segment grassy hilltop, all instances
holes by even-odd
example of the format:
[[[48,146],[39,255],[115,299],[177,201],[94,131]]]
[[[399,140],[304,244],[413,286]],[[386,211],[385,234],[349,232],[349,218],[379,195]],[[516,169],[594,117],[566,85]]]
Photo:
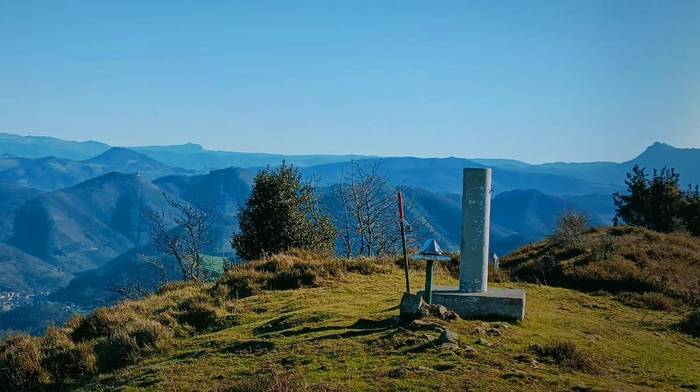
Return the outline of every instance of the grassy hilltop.
[[[233,269],[215,285],[178,284],[165,287],[157,295],[100,310],[84,318],[77,318],[39,338],[11,337],[0,349],[0,389],[19,385],[30,390],[50,389],[79,390],[253,391],[322,390],[630,390],[684,390],[700,388],[700,339],[677,330],[683,314],[672,309],[654,310],[646,303],[625,303],[620,293],[590,293],[529,283],[505,282],[494,285],[527,289],[526,320],[516,324],[467,320],[446,321],[431,319],[400,325],[397,305],[404,287],[402,271],[389,261],[364,260],[351,262],[325,259],[302,253],[281,255]],[[554,255],[566,248],[543,243],[508,258],[503,265],[520,266],[513,274],[518,279],[527,277],[525,254],[547,246]],[[444,328],[458,334],[459,349],[441,348],[438,340]],[[659,289],[665,298],[689,308],[685,296]],[[443,269],[435,277],[439,284],[456,284],[456,279]],[[580,267],[586,264],[581,259],[559,258],[549,264],[561,269],[561,261]],[[423,283],[423,277],[418,267],[411,272],[414,290]],[[630,247],[615,247],[607,257],[615,259]],[[619,233],[619,241],[632,241],[636,232]],[[551,279],[550,285],[571,282]],[[653,258],[638,269],[652,265]],[[597,230],[586,236],[602,234]]]

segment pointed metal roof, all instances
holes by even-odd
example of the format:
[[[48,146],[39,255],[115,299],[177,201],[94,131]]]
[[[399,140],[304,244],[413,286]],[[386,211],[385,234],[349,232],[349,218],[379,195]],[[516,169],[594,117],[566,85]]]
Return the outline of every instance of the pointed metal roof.
[[[432,239],[428,239],[423,244],[419,253],[422,254],[440,255],[444,253],[443,252],[441,248],[436,241],[437,240]]]

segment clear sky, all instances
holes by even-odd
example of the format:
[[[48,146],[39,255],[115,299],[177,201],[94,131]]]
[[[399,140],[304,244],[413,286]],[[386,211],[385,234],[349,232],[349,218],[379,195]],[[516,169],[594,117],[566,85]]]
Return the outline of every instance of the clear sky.
[[[210,149],[265,152],[515,158],[532,162],[557,161],[627,160],[657,139],[681,147],[700,147],[700,0],[627,1],[595,0],[517,1],[221,1],[60,1],[0,0],[0,131],[84,140],[95,139],[118,145],[199,143]]]

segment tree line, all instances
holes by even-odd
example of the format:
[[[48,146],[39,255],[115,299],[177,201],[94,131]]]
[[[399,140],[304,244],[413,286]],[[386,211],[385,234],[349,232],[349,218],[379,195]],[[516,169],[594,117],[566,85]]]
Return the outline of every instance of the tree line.
[[[353,161],[342,182],[330,187],[330,200],[323,204],[317,189],[310,183],[304,182],[298,168],[284,163],[280,167],[262,169],[254,179],[251,194],[239,214],[239,231],[231,237],[230,245],[241,260],[254,260],[295,248],[331,255],[336,252],[346,258],[396,255],[401,249],[396,193],[397,188],[389,185],[389,179],[380,173],[380,161]],[[660,232],[685,231],[700,237],[700,190],[698,186],[682,189],[677,171],[666,168],[649,172],[636,165],[624,180],[628,191],[612,195],[616,211],[613,224],[641,226]],[[209,231],[215,218],[212,208],[203,208],[164,196],[169,207],[175,213],[170,219],[178,228],[169,230],[164,213],[147,211],[145,215],[151,224],[151,237],[157,250],[175,259],[185,280],[203,281],[208,278],[204,250],[211,242]],[[416,238],[422,236],[425,222],[420,216],[414,216],[413,228],[408,237],[409,245],[416,245]],[[586,224],[573,221],[561,226],[578,228],[557,232],[563,239]],[[167,271],[157,259],[145,258],[146,262],[156,267],[167,281]],[[328,204],[337,211],[332,217],[323,207]]]
[[[645,227],[658,232],[686,231],[695,236],[700,236],[700,190],[698,186],[688,185],[686,189],[682,188],[679,181],[680,176],[674,169],[670,168],[655,169],[650,173],[636,164],[630,173],[628,173],[625,182],[627,189],[626,193],[614,193],[613,198],[616,209],[614,224],[622,224]]]

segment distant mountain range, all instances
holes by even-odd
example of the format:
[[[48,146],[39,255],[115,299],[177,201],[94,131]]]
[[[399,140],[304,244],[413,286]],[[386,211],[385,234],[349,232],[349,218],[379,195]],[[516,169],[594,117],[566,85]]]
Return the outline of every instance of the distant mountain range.
[[[183,145],[130,147],[129,149],[139,152],[172,167],[181,167],[206,172],[210,170],[232,167],[264,167],[270,165],[277,165],[282,161],[299,166],[309,166],[321,164],[367,158],[367,156],[355,155],[291,155],[260,153],[253,153],[207,150],[196,144],[189,143]],[[30,158],[38,158],[50,156],[75,160],[86,160],[111,149],[109,145],[93,141],[83,142],[66,141],[61,139],[43,136],[22,136],[9,133],[0,133],[0,154],[7,154]]]
[[[17,158],[6,154],[1,162],[5,169],[0,171],[0,183],[11,184],[50,191],[65,188],[110,172],[131,173],[138,173],[148,178],[152,179],[167,175],[182,174],[195,174],[192,170],[171,167],[147,156],[126,148],[113,147],[91,158],[79,161],[51,156],[39,158]]]
[[[501,256],[524,244],[538,240],[551,233],[557,218],[564,211],[576,210],[586,213],[593,225],[608,225],[614,213],[611,194],[624,188],[625,173],[636,163],[649,168],[674,167],[681,173],[683,182],[700,183],[700,150],[675,148],[659,142],[629,162],[561,163],[534,165],[514,160],[490,159],[337,156],[321,155],[295,156],[209,151],[197,145],[155,146],[127,148],[113,147],[97,142],[73,142],[52,138],[0,134],[0,290],[26,293],[53,292],[52,299],[89,306],[113,299],[107,288],[155,272],[137,261],[138,254],[153,254],[148,227],[142,216],[143,208],[166,210],[163,195],[214,208],[218,220],[212,230],[213,245],[206,252],[213,257],[232,256],[228,238],[237,230],[237,213],[250,193],[253,178],[260,167],[286,162],[300,166],[305,178],[314,181],[323,195],[324,207],[332,214],[340,214],[328,188],[344,180],[353,160],[362,160],[364,164],[377,164],[393,185],[400,185],[414,202],[408,218],[423,221],[427,233],[447,249],[458,250],[460,232],[462,169],[466,167],[493,167],[493,185],[491,248]]]
[[[567,183],[573,187],[570,195],[580,192],[607,191],[612,187],[621,187],[624,183],[624,175],[636,164],[649,168],[672,167],[681,172],[681,183],[700,183],[700,173],[697,169],[697,163],[700,159],[700,148],[677,148],[657,141],[636,158],[622,163],[607,162],[574,163],[560,162],[535,165],[512,159],[413,158],[409,157],[383,157],[384,165],[398,183],[407,179],[415,182],[423,188],[430,179],[436,179],[426,185],[443,184],[442,174],[450,172],[450,168],[487,166],[503,170],[500,177],[494,177],[497,181],[511,181],[510,188],[496,189],[497,192],[529,188],[540,189],[540,185],[551,188],[542,190],[549,193],[560,193]],[[306,173],[324,174],[323,181],[330,182],[337,177],[350,160],[380,158],[360,155],[293,155],[205,150],[201,145],[189,143],[181,145],[129,147],[128,149],[138,152],[172,168],[182,168],[205,173],[211,170],[233,167],[256,168],[279,165],[283,161],[301,167],[320,166]],[[23,136],[7,133],[0,133],[0,172],[12,166],[11,161],[17,157],[30,158],[45,158],[50,156],[77,161],[89,160],[110,149],[109,145],[95,141],[77,142],[42,136]],[[524,173],[535,176],[535,186],[527,186],[530,179],[518,178],[512,173]],[[448,191],[459,192],[459,186],[438,185]],[[453,176],[449,174],[448,182],[454,182]],[[514,176],[511,180],[507,180],[502,176]]]

